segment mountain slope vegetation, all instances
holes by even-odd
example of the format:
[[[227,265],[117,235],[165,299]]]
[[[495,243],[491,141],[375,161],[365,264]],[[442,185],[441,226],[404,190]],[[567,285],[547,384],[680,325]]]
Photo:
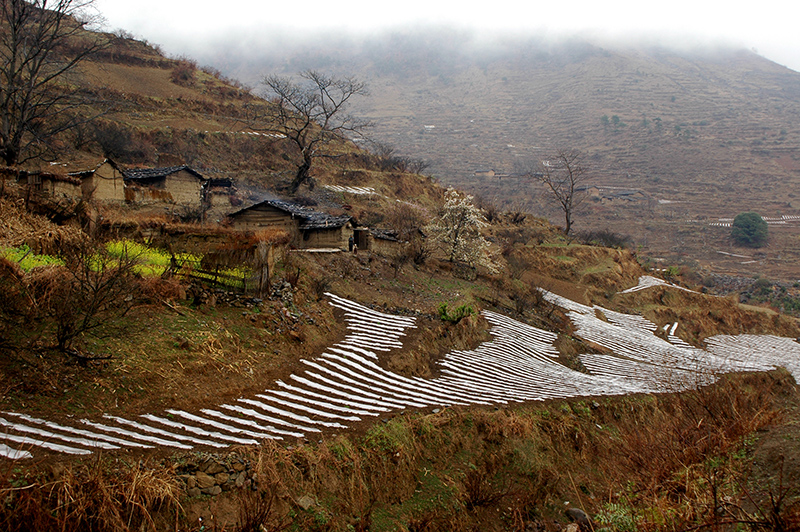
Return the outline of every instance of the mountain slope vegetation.
[[[673,261],[699,260],[714,271],[742,275],[760,273],[788,280],[798,278],[796,249],[797,227],[776,226],[770,246],[753,264],[728,260],[715,251],[738,252],[727,231],[709,223],[754,210],[774,219],[798,214],[797,186],[800,173],[798,117],[800,113],[799,74],[746,50],[595,43],[574,38],[555,41],[538,38],[480,38],[470,33],[438,28],[425,28],[368,39],[333,39],[325,54],[310,54],[315,44],[289,46],[289,61],[265,55],[222,62],[227,70],[255,84],[263,72],[291,72],[311,67],[337,69],[359,75],[373,87],[373,97],[361,103],[361,111],[376,122],[375,137],[405,153],[424,158],[441,181],[479,194],[506,208],[514,206],[558,221],[558,213],[545,191],[526,178],[476,176],[475,171],[491,169],[498,174],[513,174],[567,147],[585,152],[595,185],[605,189],[577,220],[579,230],[607,228],[628,234],[652,256]],[[620,194],[635,190],[639,197]]]
[[[304,253],[269,232],[240,233],[217,223],[181,220],[167,211],[156,215],[137,206],[73,205],[57,213],[4,169],[0,202],[0,403],[3,427],[13,434],[20,413],[43,429],[15,437],[14,444],[34,436],[52,444],[46,432],[82,419],[93,432],[117,419],[142,421],[162,411],[168,428],[212,405],[237,405],[265,393],[265,383],[287,383],[352,331],[332,297],[346,298],[372,311],[416,319],[399,348],[375,356],[375,366],[417,383],[441,375],[445,355],[473,350],[489,338],[490,323],[479,312],[487,309],[548,331],[557,363],[581,372],[580,354],[606,355],[608,349],[578,337],[568,311],[543,298],[541,289],[568,297],[598,316],[620,312],[651,320],[658,341],[671,334],[690,349],[719,334],[800,336],[798,320],[767,308],[740,305],[736,299],[704,295],[695,278],[679,270],[659,272],[632,248],[601,246],[596,239],[566,239],[558,228],[512,203],[477,202],[491,268],[454,262],[425,238],[430,222],[440,216],[446,192],[434,179],[406,171],[391,158],[369,153],[343,138],[313,174],[318,187],[303,187],[293,199],[338,214],[348,213],[366,227],[393,229],[410,243],[399,251]],[[75,456],[44,451],[32,461],[2,459],[0,525],[5,530],[415,530],[561,530],[581,507],[609,530],[653,530],[715,527],[791,530],[798,520],[797,385],[785,370],[769,372],[730,376],[682,394],[656,394],[428,409],[410,407],[342,428],[338,425],[262,444],[111,449]],[[231,177],[250,202],[283,194],[294,173],[292,149],[280,138],[252,134],[248,122],[251,106],[270,105],[210,68],[201,69],[190,59],[168,59],[155,47],[120,34],[107,36],[112,45],[81,69],[77,82],[102,117],[58,139],[54,160],[39,160],[25,170],[87,167],[108,156],[127,168],[188,164],[210,177]],[[416,80],[430,92],[458,77],[457,62],[398,46],[392,62],[406,69],[393,79]],[[267,245],[274,255],[262,292],[242,294],[196,275],[201,268],[243,277],[264,266]],[[94,281],[110,279],[126,283],[92,317],[92,329],[70,330],[85,309],[76,302],[106,296]],[[608,58],[593,46],[557,51],[565,68]],[[623,295],[646,274],[666,276],[680,288],[663,286]],[[372,84],[374,93],[387,92],[385,113],[403,101],[395,86]],[[631,133],[604,131],[610,145]],[[186,432],[183,441],[214,436]],[[478,92],[495,91],[487,81]],[[208,253],[208,242],[223,243]],[[536,53],[527,60],[547,62]]]

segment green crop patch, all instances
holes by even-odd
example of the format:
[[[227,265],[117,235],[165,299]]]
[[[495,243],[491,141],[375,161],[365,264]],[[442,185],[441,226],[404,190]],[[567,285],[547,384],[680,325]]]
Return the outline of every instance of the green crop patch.
[[[63,266],[64,262],[61,258],[49,255],[39,254],[33,253],[29,246],[24,244],[15,248],[8,248],[0,247],[0,257],[1,257],[16,263],[26,272],[38,267],[47,266]]]

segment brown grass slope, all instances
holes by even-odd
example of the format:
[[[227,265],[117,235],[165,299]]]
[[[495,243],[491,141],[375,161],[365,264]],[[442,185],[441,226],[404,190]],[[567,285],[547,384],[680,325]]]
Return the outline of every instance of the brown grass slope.
[[[796,450],[796,386],[784,372],[731,377],[714,387],[679,396],[588,399],[505,408],[407,412],[341,435],[328,431],[317,442],[300,440],[210,456],[206,453],[98,456],[86,461],[46,455],[29,466],[3,462],[0,477],[0,528],[7,530],[280,530],[389,530],[558,530],[565,523],[564,500],[606,520],[611,530],[663,530],[721,526],[715,496],[726,500],[729,521],[757,520],[756,529],[773,517],[797,524],[797,492],[770,509],[769,496],[781,492],[775,483],[782,476],[796,485],[797,463],[774,458]],[[321,295],[327,290],[386,311],[417,315],[422,327],[408,338],[408,349],[380,360],[385,367],[409,376],[435,377],[438,357],[451,350],[472,348],[486,338],[487,323],[475,316],[450,325],[436,316],[440,303],[496,310],[560,333],[558,345],[565,364],[592,348],[573,337],[565,314],[537,298],[537,286],[616,310],[640,312],[661,326],[680,319],[683,338],[696,344],[712,334],[753,332],[800,336],[796,320],[740,307],[734,301],[655,290],[630,296],[616,295],[645,272],[634,252],[569,242],[544,220],[496,211],[486,232],[496,250],[500,274],[478,271],[475,279],[463,279],[455,266],[434,256],[415,266],[376,254],[286,254],[275,270],[276,280],[292,279],[294,301],[287,309],[280,299],[264,299],[250,308],[199,297],[197,286],[180,286],[180,280],[133,279],[148,294],[104,334],[79,339],[80,350],[104,358],[82,363],[50,348],[41,337],[19,350],[4,348],[0,373],[1,408],[56,420],[68,416],[135,415],[171,408],[193,410],[261,392],[265,383],[289,376],[301,358],[313,357],[345,334],[343,322]],[[116,127],[135,149],[122,153],[126,163],[146,165],[185,162],[269,188],[292,168],[282,143],[236,133],[251,96],[211,74],[165,58],[149,46],[123,39],[114,50],[83,68],[85,89],[116,104],[104,117],[107,136]],[[319,168],[317,177],[324,183],[372,186],[386,197],[325,196],[329,201],[352,200],[351,213],[375,223],[409,216],[395,201],[413,199],[433,210],[443,194],[430,180],[405,173],[379,171],[374,159],[343,144],[349,155]],[[51,253],[79,244],[83,236],[77,227],[64,228],[26,212],[21,198],[0,201],[0,245],[21,245]],[[248,484],[216,497],[190,497],[185,489],[200,465],[210,459],[244,465]],[[63,138],[62,157],[88,160],[105,150],[95,136]],[[765,465],[751,475],[752,458]],[[187,230],[164,218],[165,228]]]
[[[558,147],[578,148],[588,154],[588,165],[595,184],[640,189],[646,197],[637,203],[616,202],[590,203],[576,220],[576,228],[607,227],[629,234],[656,256],[702,255],[709,248],[729,250],[732,246],[726,231],[684,224],[688,220],[712,220],[754,209],[768,216],[800,213],[796,192],[800,173],[800,128],[800,75],[748,51],[724,48],[686,51],[641,47],[603,46],[575,40],[553,44],[535,39],[509,41],[482,49],[469,34],[420,32],[331,48],[316,56],[305,48],[287,63],[297,70],[310,66],[355,72],[370,83],[373,96],[360,109],[376,122],[375,135],[406,153],[429,160],[432,172],[445,182],[490,198],[502,206],[517,205],[557,221],[561,215],[545,191],[522,179],[474,178],[474,170],[491,168],[500,173],[518,170],[520,161],[540,159]],[[796,248],[796,233],[777,228],[767,264],[718,263],[712,255],[697,257],[723,271],[794,278],[800,274],[794,254],[789,262],[780,254]],[[265,60],[240,66],[236,72],[244,79],[257,80],[260,73],[285,70],[287,62]],[[683,228],[693,236],[678,235]]]
[[[258,198],[288,179],[296,169],[296,149],[280,138],[253,134],[262,125],[252,118],[269,102],[253,95],[250,90],[211,67],[200,68],[194,60],[187,58],[172,59],[164,56],[158,47],[129,38],[121,33],[102,35],[107,47],[86,61],[60,85],[58,89],[81,93],[86,105],[78,112],[92,119],[57,138],[52,144],[50,157],[29,162],[27,168],[54,171],[53,162],[62,163],[70,170],[93,167],[101,157],[110,157],[126,168],[188,164],[209,177],[234,179],[241,189],[253,188],[253,197]],[[357,172],[378,170],[376,159],[357,150],[351,142],[343,139],[330,147],[329,154],[337,157],[335,161],[320,159],[311,175],[321,183],[354,184],[352,181],[374,181]],[[405,176],[382,176],[378,171],[377,181],[401,182]]]
[[[85,530],[102,531],[154,530],[437,531],[563,531],[570,519],[564,510],[581,507],[592,518],[595,530],[617,531],[740,530],[796,531],[800,525],[799,471],[797,457],[797,388],[784,371],[767,374],[733,376],[712,387],[680,395],[610,398],[554,402],[532,406],[409,413],[374,425],[361,434],[327,435],[320,440],[287,447],[270,441],[257,448],[237,448],[225,453],[181,453],[167,458],[151,457],[131,463],[102,456],[65,464],[39,463],[27,468],[8,468],[0,479],[0,491],[6,502],[0,509],[0,522],[5,531]],[[246,476],[246,488],[229,490],[215,497],[186,497],[183,484],[213,463]]]

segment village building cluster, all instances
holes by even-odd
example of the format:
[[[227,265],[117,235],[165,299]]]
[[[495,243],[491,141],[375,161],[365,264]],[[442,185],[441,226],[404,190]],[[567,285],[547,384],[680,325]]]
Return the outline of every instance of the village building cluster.
[[[231,178],[209,178],[187,165],[152,168],[123,169],[111,159],[105,159],[89,169],[62,172],[20,172],[16,177],[17,181],[33,193],[44,195],[57,200],[66,199],[77,201],[126,204],[140,206],[167,206],[174,212],[178,209],[200,213],[207,220],[221,220],[235,230],[245,232],[254,232],[270,229],[280,229],[290,236],[290,245],[296,249],[336,251],[373,250],[386,253],[403,244],[392,231],[358,226],[349,215],[322,212],[287,200],[269,199],[241,208],[244,202]]]

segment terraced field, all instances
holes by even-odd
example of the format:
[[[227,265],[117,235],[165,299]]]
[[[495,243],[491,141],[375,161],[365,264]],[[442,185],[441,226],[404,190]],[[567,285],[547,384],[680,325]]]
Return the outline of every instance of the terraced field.
[[[560,364],[554,343],[558,335],[486,310],[483,315],[490,324],[493,339],[472,350],[449,352],[440,363],[440,376],[429,379],[406,377],[381,368],[381,354],[404,348],[403,339],[416,325],[415,319],[382,313],[329,293],[330,304],[343,311],[349,332],[344,340],[328,347],[320,356],[302,361],[305,369],[270,383],[262,393],[191,412],[173,409],[129,418],[108,415],[97,418],[72,418],[55,421],[36,418],[22,412],[4,412],[0,417],[0,456],[10,459],[25,459],[53,453],[79,455],[127,449],[168,448],[185,449],[254,445],[268,439],[302,438],[330,429],[343,430],[353,423],[406,409],[441,407],[451,405],[486,405],[585,396],[677,391],[712,382],[720,373],[767,370],[783,366],[800,378],[800,345],[793,339],[770,336],[719,336],[708,339],[705,349],[697,349],[675,336],[677,322],[668,328],[668,341],[655,335],[656,325],[641,317],[583,305],[546,291],[545,297],[566,310],[580,337],[606,349],[606,354],[584,354],[579,356],[588,373],[576,371]],[[643,290],[665,283],[653,278],[642,278],[635,290]]]
[[[800,74],[771,62],[749,50],[715,48],[691,50],[588,42],[577,39],[554,43],[539,38],[499,40],[487,47],[472,35],[421,30],[364,43],[343,43],[317,54],[283,49],[273,57],[264,54],[254,65],[227,64],[240,78],[255,82],[264,71],[293,74],[306,68],[352,73],[369,82],[372,96],[354,102],[358,112],[376,123],[371,136],[398,149],[399,154],[425,159],[439,181],[487,198],[503,209],[521,209],[562,224],[561,211],[548,192],[529,178],[476,176],[476,171],[492,169],[498,174],[519,173],[560,148],[577,148],[587,155],[586,165],[594,185],[642,190],[643,196],[635,200],[586,201],[575,219],[577,231],[605,228],[631,236],[644,253],[673,262],[695,259],[718,272],[752,276],[759,274],[785,280],[800,279],[800,258],[797,253],[798,225],[776,227],[764,258],[750,264],[724,260],[712,250],[732,251],[726,227],[708,227],[708,223],[749,210],[776,217],[800,215],[800,89]]]

